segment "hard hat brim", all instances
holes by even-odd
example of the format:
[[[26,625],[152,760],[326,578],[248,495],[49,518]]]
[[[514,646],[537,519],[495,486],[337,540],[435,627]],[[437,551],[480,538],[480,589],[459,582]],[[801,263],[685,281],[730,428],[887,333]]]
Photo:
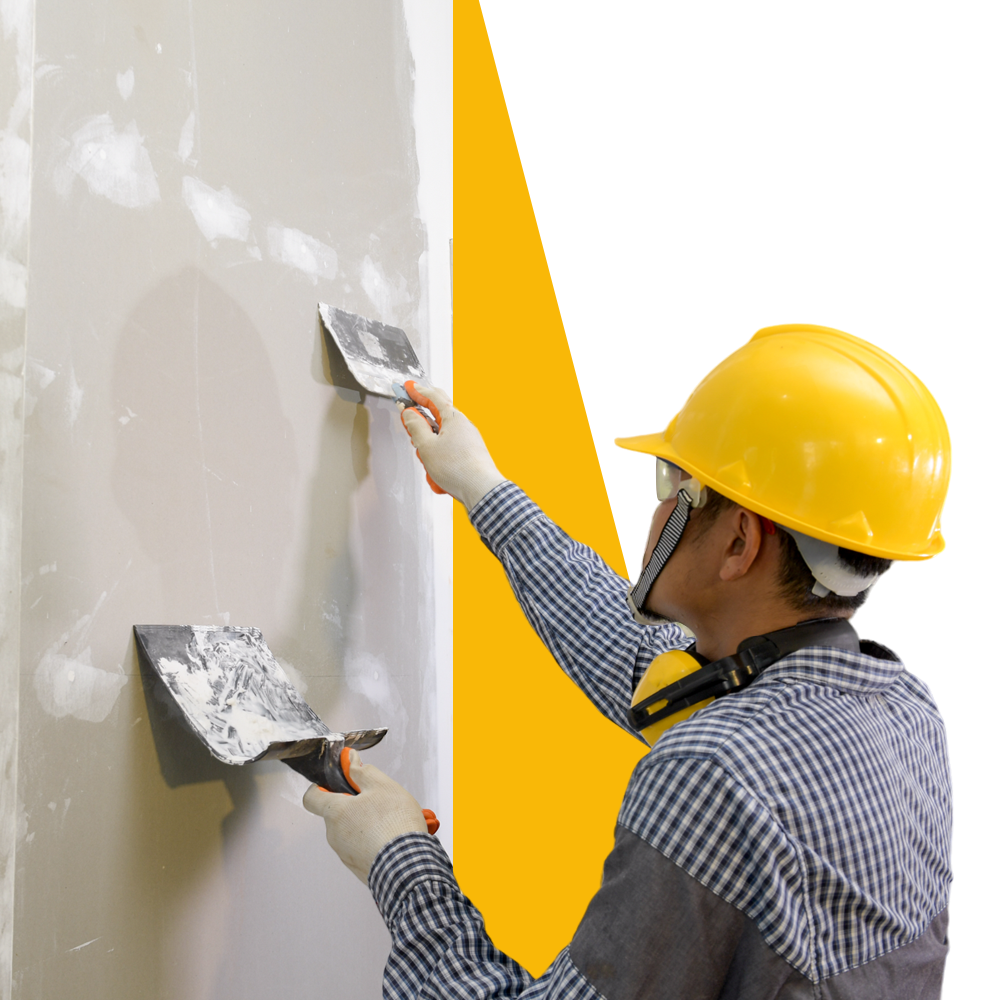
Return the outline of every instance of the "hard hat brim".
[[[746,498],[680,456],[667,440],[665,431],[656,433],[614,439],[615,444],[624,449],[651,455],[665,459],[680,467],[706,485],[743,507],[786,527],[791,528],[809,536],[837,545],[849,550],[892,560],[911,561],[922,561],[940,553],[946,547],[941,533],[935,534],[923,550],[902,551],[885,549],[819,529],[814,525],[803,522],[791,517],[787,514]]]

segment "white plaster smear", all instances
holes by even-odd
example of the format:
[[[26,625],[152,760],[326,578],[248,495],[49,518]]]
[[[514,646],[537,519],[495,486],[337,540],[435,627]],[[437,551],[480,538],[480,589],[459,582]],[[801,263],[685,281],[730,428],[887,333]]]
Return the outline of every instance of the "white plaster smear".
[[[57,718],[71,715],[84,721],[101,722],[110,714],[121,690],[129,680],[119,665],[113,672],[93,666],[90,646],[69,656],[63,652],[72,641],[74,650],[79,650],[109,594],[106,590],[101,595],[91,613],[83,616],[45,651],[34,673],[34,688],[42,708],[49,714]],[[111,592],[117,588],[117,582]]]
[[[309,277],[315,285],[319,278],[331,280],[336,277],[338,266],[338,259],[336,251],[313,237],[297,229],[273,225],[268,228],[268,251],[272,259],[296,269]]]
[[[24,380],[25,405],[24,410],[26,416],[31,416],[34,411],[39,395],[56,379],[56,372],[37,361],[29,358],[26,365]]]
[[[100,936],[90,940],[72,948],[68,949],[67,953],[77,952],[102,939]]]
[[[73,134],[70,140],[70,149],[63,166],[55,171],[54,179],[57,190],[67,197],[72,187],[73,175],[78,175],[86,182],[91,192],[127,208],[148,207],[159,200],[160,192],[150,158],[134,120],[118,132],[109,114],[90,116]]]
[[[126,101],[131,97],[134,87],[135,77],[133,67],[129,67],[126,71],[116,74],[116,82],[118,90],[123,100]]]
[[[375,307],[381,321],[390,325],[398,325],[398,320],[402,307],[410,303],[411,298],[404,278],[400,275],[393,281],[387,277],[381,265],[372,260],[367,254],[362,262],[361,273],[362,288]]]
[[[186,120],[180,135],[178,147],[178,156],[181,161],[186,163],[191,161],[194,145],[194,133],[196,121],[196,116],[193,110]]]
[[[42,657],[34,673],[35,692],[43,709],[52,717],[61,718],[70,715],[87,722],[102,722],[107,718],[128,678],[120,669],[116,673],[93,666],[90,646],[73,658],[56,651],[60,643],[55,643]]]
[[[69,420],[70,426],[75,425],[79,417],[83,399],[84,391],[76,379],[75,370],[71,369],[70,376],[67,400],[67,413]]]
[[[26,302],[27,278],[27,268],[23,264],[4,253],[0,258],[0,298],[14,309],[24,309]]]
[[[394,735],[394,746],[404,747],[408,715],[398,692],[381,660],[371,653],[359,651],[349,651],[345,659],[344,667],[348,688],[365,698],[376,709],[377,725],[388,726]]]
[[[31,150],[28,142],[7,130],[0,134],[0,207],[2,211],[5,238],[12,241],[19,240],[26,232],[30,203],[30,180]]]
[[[216,190],[193,176],[184,176],[182,184],[183,198],[205,239],[211,242],[221,238],[231,239],[245,242],[248,238],[251,218],[250,213],[238,203],[235,195],[226,187]]]
[[[33,26],[34,4],[31,0],[1,0],[0,5],[0,19],[4,40],[14,37],[16,44],[17,89],[7,110],[5,126],[0,133],[0,263],[0,300],[16,309],[24,309],[26,301],[27,270],[25,265],[27,224],[30,201],[31,150],[26,137],[19,134],[23,128],[27,134],[31,95],[31,78],[33,54]]]

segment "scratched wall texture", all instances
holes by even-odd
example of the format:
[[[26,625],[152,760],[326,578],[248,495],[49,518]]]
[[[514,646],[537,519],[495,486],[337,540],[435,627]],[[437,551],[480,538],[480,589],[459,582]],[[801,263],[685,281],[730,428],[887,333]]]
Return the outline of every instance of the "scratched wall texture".
[[[134,622],[257,625],[319,714],[334,728],[390,726],[384,746],[366,755],[423,798],[434,791],[433,572],[425,489],[395,411],[387,402],[344,399],[324,381],[315,307],[319,299],[408,329],[420,354],[427,348],[426,230],[418,209],[413,67],[402,0],[331,0],[204,2],[7,0],[4,6],[0,106],[8,117],[2,140],[0,264],[0,545],[3,551],[0,650],[0,995],[16,998],[376,998],[389,940],[369,894],[328,850],[321,822],[299,806],[306,781],[278,762],[227,769],[190,740],[139,666],[130,629]],[[26,222],[30,170],[30,264]]]

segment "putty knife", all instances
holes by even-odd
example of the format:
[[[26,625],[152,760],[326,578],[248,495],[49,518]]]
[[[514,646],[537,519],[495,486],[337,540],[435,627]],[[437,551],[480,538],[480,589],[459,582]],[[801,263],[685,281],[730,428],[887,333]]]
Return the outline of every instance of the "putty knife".
[[[330,730],[300,696],[268,648],[258,628],[222,626],[135,625],[134,629],[141,651],[174,698],[191,728],[214,756],[225,763],[238,765],[266,759],[279,759],[328,791],[357,794],[341,767],[340,755],[343,748],[366,749],[378,743],[388,731],[384,728],[337,733]]]
[[[436,433],[438,429],[433,415],[411,398],[405,387],[407,381],[418,381],[427,385],[428,379],[405,332],[400,329],[344,311],[324,303],[319,303],[319,314],[334,348],[330,353],[331,373],[335,386],[396,400],[421,412]]]

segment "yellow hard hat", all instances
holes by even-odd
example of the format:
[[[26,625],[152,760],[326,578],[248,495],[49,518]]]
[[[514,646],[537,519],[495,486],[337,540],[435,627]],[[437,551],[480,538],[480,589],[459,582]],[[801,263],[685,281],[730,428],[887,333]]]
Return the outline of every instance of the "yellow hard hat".
[[[939,521],[950,476],[950,442],[945,420],[935,400],[921,381],[892,356],[864,340],[831,328],[796,324],[762,328],[749,342],[727,358],[700,383],[664,432],[615,440],[621,447],[662,457],[740,505],[803,534],[861,553],[896,560],[917,560],[931,557],[945,548]]]

